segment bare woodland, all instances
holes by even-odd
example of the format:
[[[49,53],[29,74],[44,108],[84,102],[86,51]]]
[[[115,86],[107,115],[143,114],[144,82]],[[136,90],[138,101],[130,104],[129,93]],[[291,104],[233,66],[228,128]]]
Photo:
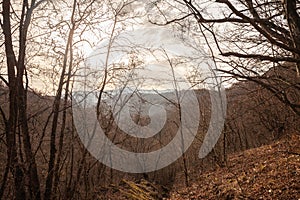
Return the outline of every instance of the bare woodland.
[[[189,0],[152,0],[148,1],[136,0],[64,0],[60,1],[38,0],[26,0],[22,1],[2,0],[0,4],[0,23],[1,27],[0,44],[0,161],[0,199],[45,199],[193,199],[188,194],[194,184],[211,184],[215,181],[205,182],[206,172],[223,174],[229,170],[239,170],[240,163],[235,154],[251,149],[245,158],[248,163],[251,155],[259,163],[260,156],[252,152],[258,147],[265,152],[269,144],[273,149],[272,157],[277,158],[276,150],[281,151],[280,141],[284,140],[284,152],[288,155],[293,155],[291,163],[280,163],[282,171],[290,166],[289,177],[291,187],[287,186],[280,194],[275,193],[271,198],[282,199],[285,194],[290,194],[289,199],[299,199],[299,172],[300,166],[299,157],[300,151],[296,144],[299,144],[300,122],[300,0],[221,0],[211,1]],[[87,58],[83,49],[96,47],[98,43],[108,38],[107,59],[115,38],[125,30],[144,23],[157,27],[168,27],[178,34],[197,39],[200,45],[206,49],[217,68],[215,73],[226,87],[227,111],[223,132],[212,152],[203,159],[198,159],[198,153],[208,128],[211,114],[211,101],[209,91],[203,87],[193,88],[199,102],[200,121],[197,135],[190,148],[172,165],[150,173],[134,174],[118,171],[105,166],[92,156],[81,142],[74,125],[72,112],[74,87]],[[133,78],[125,75],[145,62],[135,55],[126,63],[104,64],[97,84],[91,80],[90,84],[96,87],[97,99],[96,113],[102,128],[109,139],[116,145],[129,151],[140,152],[154,151],[168,144],[178,129],[181,122],[179,100],[170,100],[168,92],[158,92],[145,95],[155,100],[164,98],[165,102],[167,120],[162,130],[152,138],[140,139],[127,135],[115,122],[111,107],[104,100],[114,93],[109,88],[116,85],[125,88]],[[213,193],[212,186],[205,191],[199,189],[198,199],[252,199],[252,191],[237,177],[231,177],[237,184],[229,187],[240,188],[238,195],[230,190]],[[138,109],[144,105],[143,92],[136,90],[135,94],[141,98],[131,115],[132,122],[141,126],[146,125],[152,120]],[[205,80],[201,79],[201,69],[195,65],[188,78],[192,85],[200,86]],[[176,190],[189,190],[181,196]],[[267,164],[276,162],[268,157]],[[285,155],[279,154],[277,159],[282,160]],[[169,59],[171,70],[176,71]]]

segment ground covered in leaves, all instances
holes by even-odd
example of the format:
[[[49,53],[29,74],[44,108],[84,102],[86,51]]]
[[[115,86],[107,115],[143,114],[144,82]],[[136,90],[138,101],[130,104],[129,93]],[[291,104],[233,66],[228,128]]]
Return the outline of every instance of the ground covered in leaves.
[[[189,187],[184,187],[174,186],[169,198],[173,200],[200,199],[281,199],[285,200],[290,199],[300,199],[300,135],[289,135],[270,145],[266,145],[258,148],[247,150],[243,152],[234,154],[229,156],[226,167],[221,167],[216,170],[198,175],[191,181]]]

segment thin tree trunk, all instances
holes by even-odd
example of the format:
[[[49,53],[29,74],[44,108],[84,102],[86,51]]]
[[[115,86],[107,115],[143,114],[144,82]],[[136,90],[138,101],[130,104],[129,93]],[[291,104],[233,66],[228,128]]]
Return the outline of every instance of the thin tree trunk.
[[[73,61],[72,40],[70,42],[70,60],[68,72],[68,76],[66,82],[65,92],[64,101],[63,115],[62,120],[62,124],[59,141],[59,146],[57,160],[54,172],[55,173],[54,180],[54,191],[56,191],[58,186],[59,178],[59,171],[61,160],[63,145],[65,131],[67,114],[68,99],[70,83],[72,69],[73,65]]]
[[[54,169],[56,154],[56,137],[57,127],[60,110],[60,105],[63,87],[65,74],[67,66],[69,48],[73,48],[69,45],[73,43],[72,42],[75,29],[74,19],[77,1],[75,0],[74,0],[73,5],[73,9],[71,18],[72,26],[69,33],[65,51],[64,58],[61,75],[60,79],[56,96],[54,101],[53,108],[53,114],[54,112],[53,118],[51,134],[50,143],[50,157],[48,165],[48,174],[46,180],[46,186],[44,194],[44,200],[49,200],[51,199],[53,183]]]
[[[17,77],[16,81],[17,89],[17,103],[19,115],[18,116],[18,121],[20,125],[23,138],[24,150],[26,159],[25,164],[26,162],[26,170],[28,170],[29,174],[30,191],[32,191],[31,198],[39,200],[41,198],[39,177],[38,176],[37,167],[34,154],[33,155],[28,126],[27,111],[27,91],[24,87],[24,83],[23,79],[25,72],[25,62],[26,46],[28,29],[31,19],[31,15],[34,8],[27,8],[27,4],[25,1],[23,4],[22,13],[19,26],[20,33],[19,50],[17,66]]]
[[[15,196],[16,200],[21,200],[26,198],[25,188],[23,183],[24,179],[24,175],[22,170],[19,164],[16,146],[16,133],[18,108],[17,107],[17,91],[15,74],[16,60],[15,54],[13,50],[12,37],[10,15],[10,0],[4,0],[2,4],[3,26],[3,30],[5,42],[5,51],[7,60],[7,64],[9,88],[9,116],[6,133],[7,149],[8,162],[12,173],[14,178],[14,186]]]

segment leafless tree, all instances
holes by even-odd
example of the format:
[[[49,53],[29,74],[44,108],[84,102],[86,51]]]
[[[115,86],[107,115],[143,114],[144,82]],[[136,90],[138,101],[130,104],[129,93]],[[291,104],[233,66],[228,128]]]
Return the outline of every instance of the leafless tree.
[[[4,81],[7,85],[9,89],[9,113],[6,117],[3,111],[2,114],[5,121],[6,143],[7,141],[7,169],[13,174],[15,187],[14,188],[15,198],[18,199],[30,198],[35,199],[41,199],[40,185],[35,158],[32,149],[31,138],[28,127],[27,104],[27,99],[28,79],[26,69],[26,48],[28,32],[34,10],[44,2],[42,1],[33,1],[29,2],[24,0],[21,5],[15,4],[11,1],[2,1],[2,10],[1,27],[4,34],[4,39],[5,53],[8,81]],[[14,42],[15,36],[18,34],[19,39],[17,44]],[[3,195],[5,184],[1,189],[1,195]],[[8,171],[6,171],[4,177],[6,180]],[[16,139],[21,135],[22,141]],[[23,153],[25,156],[25,160],[23,160]],[[15,17],[19,20],[14,21]]]
[[[235,1],[227,0],[218,0],[214,2],[190,1],[185,0],[179,1],[152,1],[152,8],[158,15],[163,17],[149,18],[153,23],[161,25],[174,24],[182,30],[189,33],[193,36],[201,35],[209,48],[211,55],[220,65],[219,70],[225,74],[238,80],[246,79],[258,83],[267,89],[299,115],[299,102],[292,100],[287,92],[288,88],[299,88],[300,66],[299,58],[300,52],[299,48],[300,18],[299,14],[300,8],[300,2],[296,0],[273,1],[263,0],[256,1],[250,0],[239,0]],[[281,69],[286,68],[293,68],[295,77],[293,82],[273,75],[272,77],[262,75],[272,67]],[[277,80],[276,84],[270,79]],[[167,11],[171,9],[173,14]]]

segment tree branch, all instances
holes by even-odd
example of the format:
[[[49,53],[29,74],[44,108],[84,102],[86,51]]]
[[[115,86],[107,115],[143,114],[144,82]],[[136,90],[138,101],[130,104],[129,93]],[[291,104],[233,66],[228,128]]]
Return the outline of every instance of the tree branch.
[[[226,53],[221,53],[221,55],[226,57],[233,56],[241,58],[250,58],[259,60],[263,61],[280,62],[299,62],[300,60],[292,57],[274,57],[265,55],[257,54],[243,54],[235,52],[224,52]]]

